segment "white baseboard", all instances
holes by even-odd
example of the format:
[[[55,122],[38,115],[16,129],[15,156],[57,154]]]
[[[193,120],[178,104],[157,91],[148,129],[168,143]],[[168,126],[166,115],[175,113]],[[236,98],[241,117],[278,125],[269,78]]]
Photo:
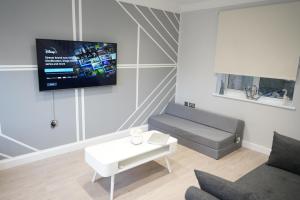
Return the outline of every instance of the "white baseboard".
[[[255,151],[268,155],[270,155],[271,149],[257,144],[247,141],[243,140],[242,145],[242,146],[251,150]]]
[[[31,153],[11,158],[2,160],[0,162],[0,170],[4,170],[10,168],[40,160],[70,152],[82,149],[88,146],[93,145],[120,138],[125,137],[129,135],[129,129],[128,129],[120,131],[88,139],[85,140],[60,146]],[[148,130],[148,125],[143,125],[136,128],[138,128],[144,129],[142,130],[146,131]]]

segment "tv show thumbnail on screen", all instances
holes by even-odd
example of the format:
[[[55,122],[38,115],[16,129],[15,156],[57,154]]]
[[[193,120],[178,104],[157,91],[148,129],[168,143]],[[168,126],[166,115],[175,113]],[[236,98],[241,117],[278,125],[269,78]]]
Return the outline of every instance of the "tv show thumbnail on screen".
[[[94,42],[74,41],[59,40],[37,39],[36,41],[39,83],[40,91],[47,90],[84,87],[108,85],[116,85],[117,67],[117,43]]]

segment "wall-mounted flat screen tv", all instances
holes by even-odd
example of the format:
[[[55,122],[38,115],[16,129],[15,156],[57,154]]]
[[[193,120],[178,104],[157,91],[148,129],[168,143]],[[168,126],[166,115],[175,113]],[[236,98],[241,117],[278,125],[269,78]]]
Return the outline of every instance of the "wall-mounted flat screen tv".
[[[44,39],[36,39],[37,61],[38,65],[39,85],[40,91],[73,88],[110,85],[115,85],[117,76],[117,43],[73,41]]]

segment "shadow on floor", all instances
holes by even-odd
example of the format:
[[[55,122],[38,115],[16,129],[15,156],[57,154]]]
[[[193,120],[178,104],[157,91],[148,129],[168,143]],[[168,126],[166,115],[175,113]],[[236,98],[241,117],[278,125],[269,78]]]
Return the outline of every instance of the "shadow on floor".
[[[134,168],[116,175],[115,178],[115,182],[114,197],[116,198],[121,195],[126,193],[126,192],[134,190],[161,177],[168,175],[168,171],[165,167],[154,161],[145,164]],[[94,183],[91,182],[93,172],[89,173],[91,174],[87,174],[83,177],[79,177],[81,184],[86,192],[93,200],[104,199],[108,199],[110,191],[110,177],[106,178],[102,177]]]

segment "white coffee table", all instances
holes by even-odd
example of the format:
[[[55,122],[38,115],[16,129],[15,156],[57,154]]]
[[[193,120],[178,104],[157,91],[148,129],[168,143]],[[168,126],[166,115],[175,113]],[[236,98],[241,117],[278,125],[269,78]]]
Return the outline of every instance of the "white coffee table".
[[[119,173],[143,164],[150,161],[163,157],[165,158],[166,166],[170,174],[171,173],[171,169],[169,161],[167,156],[176,151],[177,139],[170,136],[166,145],[158,145],[148,144],[147,141],[153,132],[159,132],[157,131],[149,131],[144,133],[144,142],[139,145],[133,145],[130,141],[130,137],[127,137],[103,143],[93,146],[85,148],[85,160],[89,166],[93,168],[95,172],[92,181],[95,182],[98,173],[102,177],[111,177],[110,200],[114,199],[113,198],[114,186],[114,179],[115,175]]]

